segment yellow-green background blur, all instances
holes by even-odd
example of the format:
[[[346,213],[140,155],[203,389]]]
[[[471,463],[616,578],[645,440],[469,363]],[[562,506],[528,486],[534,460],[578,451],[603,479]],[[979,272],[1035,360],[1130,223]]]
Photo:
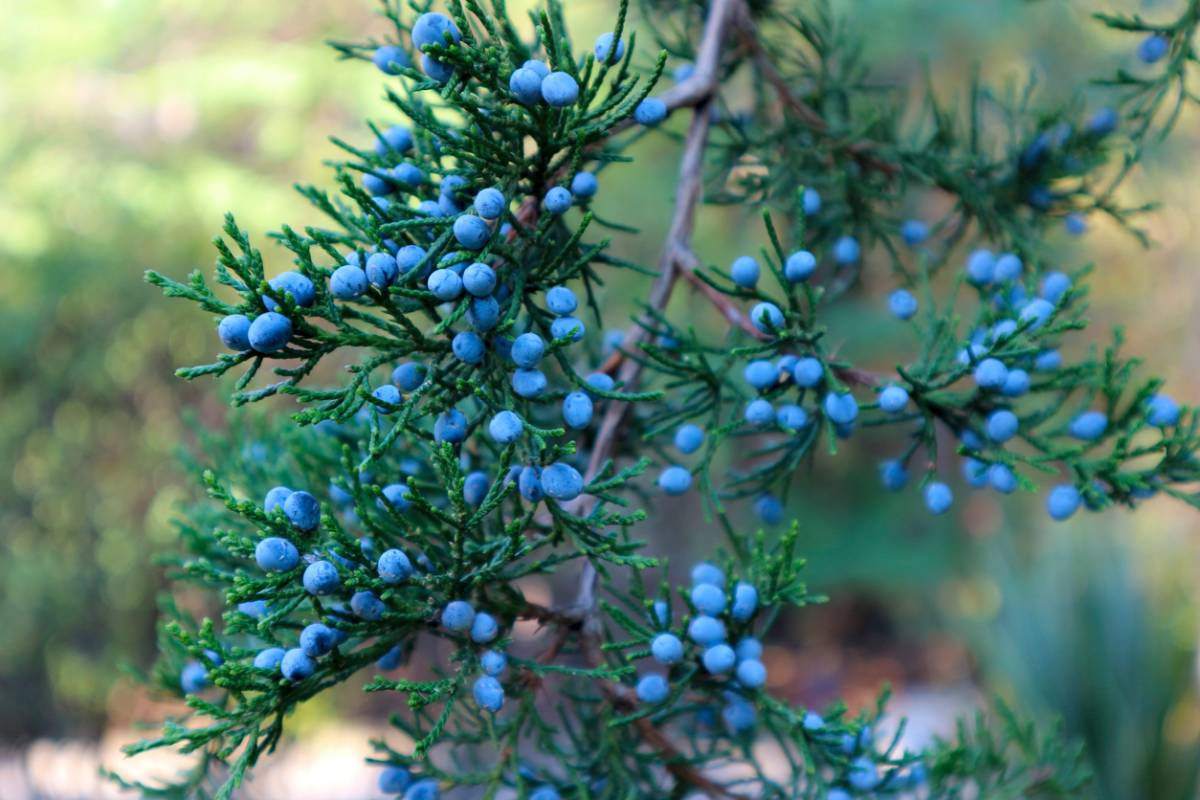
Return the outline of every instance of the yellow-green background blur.
[[[34,739],[90,740],[146,709],[119,669],[123,662],[145,667],[153,657],[154,596],[165,586],[152,557],[173,545],[172,510],[199,491],[173,465],[187,407],[212,426],[223,425],[224,402],[218,383],[184,384],[171,369],[210,358],[218,347],[212,320],[188,305],[167,301],[141,281],[147,267],[178,277],[214,262],[210,240],[230,209],[266,249],[269,272],[288,263],[261,235],[285,222],[300,226],[317,220],[291,184],[329,179],[321,160],[336,156],[328,135],[365,141],[364,117],[395,122],[381,100],[382,75],[363,63],[337,62],[322,42],[385,32],[367,1],[10,0],[0,30],[0,748],[21,752]],[[866,436],[833,459],[820,457],[788,508],[802,522],[813,584],[833,597],[830,606],[790,616],[770,650],[775,687],[799,702],[823,702],[838,693],[861,705],[885,681],[896,686],[904,707],[944,731],[948,712],[995,690],[1034,714],[1061,714],[1100,764],[1099,797],[1195,797],[1200,711],[1195,688],[1197,514],[1162,499],[1135,515],[1116,510],[1051,527],[1035,497],[1004,500],[956,487],[961,500],[946,518],[929,518],[914,491],[891,497],[878,490],[873,465],[895,441]],[[1035,69],[1048,100],[1080,89],[1080,78],[1130,63],[1135,41],[1104,32],[1086,19],[1093,2],[845,0],[834,5],[866,34],[883,79],[910,81],[927,57],[939,86],[954,87],[977,59],[989,81],[1017,84]],[[1164,203],[1147,224],[1156,245],[1148,251],[1100,221],[1080,243],[1062,239],[1064,266],[1095,259],[1091,341],[1103,344],[1109,326],[1124,322],[1132,350],[1143,352],[1180,400],[1200,398],[1198,298],[1197,117],[1188,113],[1175,140],[1149,160],[1127,196]],[[671,200],[676,146],[661,136],[639,145],[640,165],[609,170],[598,201],[602,215],[640,223],[645,236],[615,244],[627,256],[653,264]],[[829,318],[848,354],[887,367],[905,343],[881,312],[887,276],[868,269],[864,290]],[[757,245],[757,228],[736,211],[706,211],[696,246],[704,259],[721,264]],[[671,525],[652,532],[658,552],[690,559],[708,546],[676,532],[700,526],[694,510],[675,506]],[[614,4],[600,0],[566,2],[578,43],[605,29]],[[341,717],[378,718],[354,692],[307,713],[308,731]],[[624,325],[635,285],[621,277],[607,304],[612,326]],[[716,325],[684,297],[673,311]],[[1147,4],[1147,14],[1167,13],[1172,3]]]

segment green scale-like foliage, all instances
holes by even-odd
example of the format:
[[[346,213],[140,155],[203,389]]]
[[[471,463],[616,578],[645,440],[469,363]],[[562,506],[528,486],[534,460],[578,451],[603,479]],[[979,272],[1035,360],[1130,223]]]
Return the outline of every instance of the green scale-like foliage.
[[[716,797],[1075,796],[1087,780],[1078,749],[1016,720],[1008,710],[961,725],[956,738],[913,754],[872,736],[884,711],[800,710],[724,672],[711,674],[689,629],[702,612],[632,530],[664,489],[687,491],[727,533],[728,549],[713,556],[726,595],[754,588],[748,613],[722,612],[727,642],[763,638],[784,607],[808,605],[795,524],[778,536],[740,530],[725,516],[727,502],[755,496],[765,518],[808,461],[893,425],[906,441],[889,467],[893,489],[918,470],[932,511],[950,501],[943,441],[956,441],[971,480],[996,475],[1029,490],[1058,475],[1056,517],[1166,493],[1194,505],[1196,414],[1176,407],[1114,344],[1077,360],[1054,364],[1057,349],[1086,327],[1086,265],[1070,271],[1043,301],[1050,228],[1105,213],[1140,237],[1136,216],[1114,194],[1152,137],[1166,134],[1184,102],[1197,4],[1168,27],[1104,16],[1106,26],[1165,37],[1168,55],[1143,78],[1123,72],[1109,81],[1113,111],[1087,117],[1081,103],[1039,109],[1030,93],[1006,101],[975,80],[959,113],[927,90],[919,114],[905,114],[906,93],[875,86],[854,39],[828,9],[727,1],[642,4],[657,54],[628,33],[627,3],[614,10],[612,51],[578,56],[556,1],[532,15],[533,42],[521,38],[502,1],[448,3],[456,32],[413,50],[410,32],[430,9],[386,4],[387,40],[334,46],[347,59],[373,60],[387,75],[387,101],[409,121],[401,147],[387,145],[397,131],[371,125],[371,146],[337,142],[348,156],[336,166],[337,192],[301,187],[330,225],[273,233],[301,277],[276,286],[251,238],[228,217],[213,288],[197,273],[184,284],[152,272],[149,281],[221,318],[259,319],[273,306],[288,322],[287,344],[257,351],[244,343],[183,378],[237,371],[236,405],[288,394],[302,406],[291,418],[244,434],[241,445],[205,439],[200,468],[211,502],[189,510],[179,525],[189,554],[174,562],[176,577],[221,593],[228,606],[221,621],[197,621],[168,606],[157,682],[188,693],[189,714],[129,751],[175,746],[198,755],[197,768],[174,787],[138,787],[149,794],[228,797],[280,737],[288,712],[320,691],[357,676],[369,692],[401,692],[409,702],[392,720],[416,745],[402,752],[377,742],[374,760],[405,780],[460,796],[681,797],[693,790]],[[544,199],[582,174],[621,181],[628,145],[652,131],[636,122],[660,97],[669,113],[689,116],[670,235],[657,271],[612,256],[597,229],[629,234],[625,221],[596,218],[582,190],[565,214]],[[833,352],[824,312],[874,267],[889,271],[920,307],[907,323],[916,346],[891,375],[866,370]],[[760,280],[740,280],[690,250],[699,200],[761,208]],[[619,342],[599,335],[605,278],[620,268],[647,285],[642,311]],[[265,648],[295,649],[304,627],[320,621],[337,632],[305,677],[251,664]],[[531,58],[571,77],[579,97],[558,106],[514,95],[513,73]],[[430,273],[486,263],[499,279],[491,294],[435,297]],[[667,312],[667,299],[681,285],[712,304],[730,324],[721,338]],[[338,300],[330,286],[334,270],[366,265],[379,253],[400,257],[404,268]],[[522,577],[579,573],[577,598],[559,608],[530,603],[518,587]],[[906,239],[897,209],[908,196],[930,191],[950,196],[947,214]],[[706,430],[681,487],[647,474],[680,460],[671,438],[683,423]],[[526,391],[509,353],[517,335],[540,335],[542,391]],[[501,218],[487,221],[481,247],[455,231],[485,188],[504,195]],[[279,484],[324,498],[316,525],[258,499]],[[484,709],[477,697],[484,651],[507,652],[501,710]],[[447,629],[441,612],[456,599],[496,618],[496,638]],[[269,536],[289,540],[301,556],[295,567],[271,573],[256,565],[256,547]],[[1019,392],[981,386],[973,377],[987,358],[1030,379]],[[516,621],[535,620],[554,632],[541,653],[509,649]],[[387,677],[432,636],[449,656],[406,678]],[[653,667],[650,643],[666,630],[685,643],[681,661]],[[731,112],[721,89],[745,74],[754,93],[752,111]],[[392,548],[409,556],[413,574],[387,584],[376,561]],[[301,579],[314,560],[334,565],[337,587],[317,595]],[[568,324],[546,306],[549,289],[566,286],[581,300]],[[1011,409],[1020,424],[1007,442],[988,441],[989,419]],[[668,677],[667,699],[647,703],[635,687],[653,671]],[[820,360],[820,381],[802,388],[790,368],[798,357]],[[772,739],[787,769],[765,772],[752,745]],[[820,256],[813,276],[789,275],[788,262],[802,248]],[[776,365],[772,381],[750,388],[741,373],[754,360]],[[523,423],[511,442],[492,433],[492,420],[508,409]],[[424,370],[403,392],[387,388],[399,363]],[[908,393],[902,408],[884,411],[874,394],[894,385]],[[1080,439],[1077,416],[1089,410],[1103,415],[1103,431]],[[666,91],[657,87],[670,60],[696,62]],[[1009,252],[1017,272],[995,276],[996,256],[983,248]],[[772,410],[758,425],[745,417],[751,399]],[[744,456],[732,474],[719,470],[727,447]],[[591,405],[585,419],[563,414],[568,403]],[[362,599],[382,602],[380,614],[362,612]]]

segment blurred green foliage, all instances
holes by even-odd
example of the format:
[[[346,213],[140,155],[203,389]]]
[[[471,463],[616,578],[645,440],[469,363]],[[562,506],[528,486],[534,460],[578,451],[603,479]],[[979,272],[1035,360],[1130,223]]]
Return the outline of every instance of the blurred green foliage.
[[[105,723],[108,692],[122,660],[148,663],[153,645],[154,595],[162,583],[152,553],[168,548],[172,509],[199,489],[172,464],[184,434],[179,408],[199,408],[203,424],[218,429],[226,417],[211,386],[188,387],[170,375],[175,365],[200,361],[217,349],[211,326],[164,303],[141,279],[148,266],[174,276],[213,262],[209,240],[230,207],[250,231],[311,222],[313,212],[291,189],[292,183],[328,181],[319,160],[336,152],[325,136],[360,137],[362,119],[378,110],[377,85],[352,66],[335,63],[321,42],[375,30],[371,3],[270,3],[128,0],[83,11],[69,0],[18,0],[0,30],[0,109],[11,123],[0,127],[0,321],[0,466],[0,738],[93,732]],[[1070,537],[1042,554],[1037,575],[1018,572],[1008,560],[974,560],[982,538],[1008,542],[1008,531],[1028,526],[1020,504],[975,494],[954,515],[930,521],[913,495],[886,496],[874,486],[879,450],[825,460],[808,489],[789,498],[789,513],[802,521],[813,586],[836,596],[863,595],[888,614],[894,637],[910,640],[936,626],[931,620],[991,609],[980,619],[992,643],[976,647],[985,673],[1023,701],[1061,712],[1107,767],[1099,772],[1108,797],[1194,795],[1197,730],[1194,667],[1194,591],[1143,596],[1144,576],[1128,571],[1122,551],[1075,552],[1095,517],[1050,532],[1047,541]],[[1066,40],[1060,30],[1080,30],[1082,12],[1113,4],[997,1],[954,5],[937,0],[839,0],[834,7],[876,27],[872,56],[905,82],[920,76],[919,58],[929,59],[935,83],[957,82],[974,61],[1021,87],[1032,67],[1056,97],[1082,88],[1061,85],[1059,75],[1101,72],[1126,56],[1098,26]],[[1197,284],[1180,249],[1188,223],[1188,176],[1168,161],[1150,193],[1172,201],[1151,233],[1167,246],[1147,256],[1113,231],[1097,230],[1090,239],[1101,262],[1093,298],[1100,331],[1109,318],[1130,317],[1133,348],[1157,353],[1156,365],[1183,377],[1195,356],[1175,342],[1188,327]],[[615,253],[650,264],[669,212],[670,195],[619,182],[597,202],[600,214],[641,204],[646,252],[617,237]],[[706,209],[696,243],[707,262],[728,264],[755,230],[736,209]],[[886,279],[869,279],[849,314],[856,334],[842,346],[852,357],[879,350]],[[635,152],[645,184],[674,180],[670,144],[659,139]],[[1145,518],[1146,540],[1191,526],[1181,509]],[[608,7],[604,0],[578,0],[579,36],[593,36]],[[1071,579],[1074,599],[1038,625],[1049,588]],[[709,548],[694,537],[676,537],[676,562]],[[1195,551],[1169,537],[1157,546],[1167,561]],[[1144,285],[1143,268],[1150,259],[1162,263],[1163,285]],[[1111,672],[1090,683],[1071,678],[1111,659]],[[679,530],[697,530],[697,521],[681,510],[671,516]],[[1129,516],[1103,516],[1107,528],[1129,533]],[[1195,378],[1177,386],[1180,398],[1200,394]],[[991,589],[956,593],[964,579]],[[277,250],[267,247],[268,265],[283,268]],[[1197,126],[1185,118],[1182,147]],[[696,324],[717,324],[705,308]]]

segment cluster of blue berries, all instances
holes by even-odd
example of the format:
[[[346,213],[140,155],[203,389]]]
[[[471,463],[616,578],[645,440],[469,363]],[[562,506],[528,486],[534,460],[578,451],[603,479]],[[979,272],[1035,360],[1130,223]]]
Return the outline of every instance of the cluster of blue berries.
[[[694,644],[695,656],[705,673],[721,683],[726,703],[723,716],[731,732],[742,732],[753,726],[755,719],[754,707],[746,698],[746,694],[763,687],[767,679],[767,671],[762,661],[762,645],[755,637],[747,635],[730,645],[728,633],[729,628],[748,630],[758,609],[758,593],[753,584],[739,580],[728,594],[725,573],[712,563],[701,562],[691,570],[692,587],[688,596],[694,612],[686,629],[687,638]],[[654,603],[653,621],[664,629],[650,641],[650,654],[654,661],[670,670],[684,662],[688,649],[681,638],[669,630],[671,620],[670,603],[661,599]],[[638,700],[645,705],[664,704],[670,695],[670,685],[667,677],[657,672],[646,672],[639,677],[635,690]]]

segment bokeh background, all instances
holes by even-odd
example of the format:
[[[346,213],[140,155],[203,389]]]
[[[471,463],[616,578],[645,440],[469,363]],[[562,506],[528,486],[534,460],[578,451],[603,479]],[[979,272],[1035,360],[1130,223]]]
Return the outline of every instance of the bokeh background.
[[[384,32],[369,1],[102,0],[10,0],[0,38],[0,386],[0,798],[95,798],[113,793],[96,775],[97,765],[123,766],[115,746],[136,736],[134,722],[171,709],[122,675],[123,664],[144,668],[153,660],[155,597],[166,586],[153,555],[173,547],[172,511],[200,491],[176,464],[187,408],[217,427],[227,415],[218,385],[176,381],[171,369],[210,357],[217,346],[211,319],[167,301],[141,281],[147,267],[178,277],[214,262],[210,241],[229,208],[254,233],[317,221],[291,184],[328,179],[322,160],[336,154],[327,136],[364,139],[363,119],[389,120],[377,71],[337,60],[322,41]],[[954,717],[997,693],[1039,717],[1058,715],[1087,746],[1098,771],[1097,798],[1196,798],[1200,718],[1196,691],[1198,515],[1166,499],[1153,501],[1136,515],[1114,510],[1051,526],[1036,499],[967,493],[946,518],[929,518],[915,492],[889,496],[877,490],[874,466],[890,442],[864,440],[805,474],[787,509],[802,522],[812,587],[831,596],[829,605],[788,616],[767,653],[774,688],[799,702],[818,704],[840,694],[859,707],[889,682],[916,738],[950,731]],[[888,80],[908,81],[929,61],[938,85],[953,87],[977,60],[990,81],[1020,83],[1034,69],[1046,102],[1086,89],[1078,80],[1128,63],[1135,43],[1087,22],[1099,3],[1003,0],[842,0],[833,4],[852,21],[870,20],[869,53]],[[1148,251],[1100,220],[1079,240],[1061,239],[1064,266],[1095,260],[1090,342],[1104,343],[1107,328],[1124,322],[1132,350],[1143,352],[1177,398],[1200,398],[1200,345],[1196,159],[1200,119],[1188,112],[1172,142],[1156,151],[1126,190],[1129,198],[1161,200],[1162,208],[1144,222],[1155,242]],[[331,799],[369,796],[370,776],[361,765],[366,737],[383,729],[383,717],[352,689],[303,708],[284,751],[245,796]],[[623,255],[652,264],[668,216],[676,152],[670,140],[654,136],[639,146],[637,176],[612,173],[599,200],[600,213],[620,219],[633,207],[646,236],[616,243]],[[865,286],[830,319],[849,354],[886,366],[901,352],[881,312],[889,281],[867,269]],[[740,211],[707,210],[696,241],[703,258],[720,265],[757,244]],[[703,537],[672,535],[703,526],[681,505],[671,509],[672,526],[648,532],[658,552],[682,562],[709,549]],[[613,3],[573,0],[567,6],[579,42],[608,28]],[[616,283],[609,303],[614,327],[627,320],[630,286]],[[1172,13],[1175,3],[1142,3],[1149,15]],[[153,760],[133,772],[169,771],[169,760]],[[266,244],[269,270],[287,262]]]

